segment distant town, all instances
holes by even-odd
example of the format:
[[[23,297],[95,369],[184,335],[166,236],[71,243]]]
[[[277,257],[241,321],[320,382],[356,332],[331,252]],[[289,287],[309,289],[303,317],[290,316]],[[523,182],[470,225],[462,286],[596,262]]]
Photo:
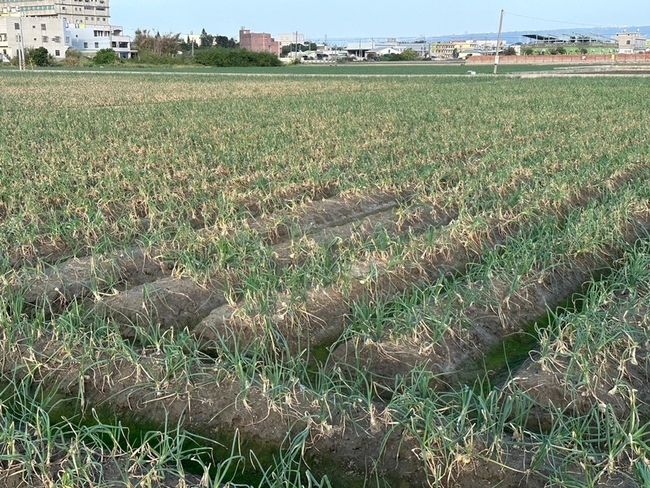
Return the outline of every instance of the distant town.
[[[181,46],[185,46],[185,51],[215,46],[232,47],[273,54],[286,63],[322,63],[342,61],[369,61],[386,60],[419,61],[471,60],[477,62],[479,57],[502,55],[507,56],[571,55],[584,57],[593,55],[610,56],[650,53],[650,41],[643,32],[622,30],[612,37],[595,34],[562,34],[554,35],[534,32],[523,34],[518,42],[497,41],[497,36],[478,39],[466,38],[454,38],[432,41],[421,39],[407,42],[396,39],[361,40],[338,43],[323,41],[312,42],[301,32],[272,34],[265,32],[258,32],[242,27],[238,39],[230,39],[205,32],[169,35],[172,41],[170,55],[182,54]],[[0,0],[0,61],[8,63],[25,51],[40,49],[56,61],[64,60],[73,52],[89,58],[104,50],[113,50],[117,58],[130,59],[139,57],[138,32],[134,38],[125,34],[121,26],[111,24],[109,0]],[[145,32],[153,37],[161,35]]]

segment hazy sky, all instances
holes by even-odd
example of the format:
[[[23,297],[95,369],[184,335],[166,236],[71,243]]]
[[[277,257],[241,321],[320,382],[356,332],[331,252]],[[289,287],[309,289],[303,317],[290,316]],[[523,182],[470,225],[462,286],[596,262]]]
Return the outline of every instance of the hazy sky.
[[[309,39],[366,38],[433,36],[497,31],[500,10],[505,8],[504,30],[511,31],[603,26],[650,25],[650,2],[646,0],[629,0],[621,3],[608,0],[541,0],[534,2],[515,0],[503,0],[499,3],[488,0],[459,0],[452,2],[429,0],[331,0],[324,2],[289,0],[244,0],[224,1],[196,0],[111,0],[111,23],[124,26],[128,34],[137,28],[145,28],[168,32],[186,34],[192,31],[197,35],[204,27],[209,33],[237,37],[241,25],[256,32],[268,32],[274,35],[298,31]]]

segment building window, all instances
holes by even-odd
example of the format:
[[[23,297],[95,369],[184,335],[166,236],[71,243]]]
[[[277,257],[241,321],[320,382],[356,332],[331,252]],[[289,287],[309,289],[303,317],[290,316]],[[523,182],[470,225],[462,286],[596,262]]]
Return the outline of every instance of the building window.
[[[15,30],[20,30],[20,25],[19,23],[15,23],[14,26],[15,26]]]
[[[95,48],[99,48],[99,42],[95,42],[94,44]]]
[[[88,42],[84,42],[83,45],[84,45],[84,49],[87,49],[88,47]]]
[[[56,57],[60,56],[60,50],[55,50],[55,56],[58,56]]]

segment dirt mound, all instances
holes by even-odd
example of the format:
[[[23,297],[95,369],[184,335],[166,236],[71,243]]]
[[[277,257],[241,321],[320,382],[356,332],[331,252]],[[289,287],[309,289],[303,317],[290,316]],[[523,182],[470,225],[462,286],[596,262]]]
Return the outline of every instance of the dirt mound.
[[[26,303],[33,305],[45,305],[55,311],[61,311],[73,300],[82,300],[89,295],[98,294],[111,289],[118,289],[124,285],[136,286],[162,277],[169,273],[167,265],[159,259],[153,258],[150,254],[139,248],[132,248],[116,254],[105,256],[95,256],[71,259],[60,264],[46,269],[42,273],[28,272],[18,275],[17,282],[13,287],[14,292],[21,290]]]
[[[160,327],[160,330],[192,328],[213,310],[225,304],[224,291],[223,285],[213,281],[200,285],[190,278],[177,278],[169,277],[131,288],[127,292],[101,298],[94,306],[97,313],[110,317],[117,322],[124,325],[121,331],[124,337],[133,337],[132,326],[141,327],[148,329]]]

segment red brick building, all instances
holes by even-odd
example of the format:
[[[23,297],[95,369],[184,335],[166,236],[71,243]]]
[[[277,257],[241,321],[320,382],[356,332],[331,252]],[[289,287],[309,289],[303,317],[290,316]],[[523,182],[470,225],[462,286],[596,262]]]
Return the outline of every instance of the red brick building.
[[[280,43],[273,38],[269,33],[253,33],[246,29],[241,28],[239,32],[239,43],[241,48],[256,52],[269,52],[275,54],[279,57],[281,53],[281,48]]]

